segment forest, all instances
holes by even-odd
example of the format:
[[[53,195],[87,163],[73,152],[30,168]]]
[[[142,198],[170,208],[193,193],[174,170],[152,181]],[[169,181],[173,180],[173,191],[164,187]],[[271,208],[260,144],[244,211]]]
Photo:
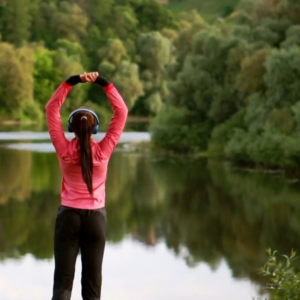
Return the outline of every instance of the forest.
[[[174,12],[171,8],[151,0],[74,0],[70,1],[52,0],[0,0],[0,69],[0,119],[5,120],[13,119],[28,120],[43,120],[45,104],[58,84],[69,76],[88,70],[96,70],[113,81],[122,94],[132,115],[152,117],[150,128],[153,146],[176,154],[185,155],[204,153],[211,156],[225,158],[242,165],[287,170],[294,174],[299,174],[300,148],[300,3],[296,0],[241,0],[233,7],[224,10],[212,20],[201,15],[201,11]],[[105,120],[109,115],[109,107],[103,94],[93,85],[81,85],[72,91],[63,109],[65,113],[83,104],[92,108]]]

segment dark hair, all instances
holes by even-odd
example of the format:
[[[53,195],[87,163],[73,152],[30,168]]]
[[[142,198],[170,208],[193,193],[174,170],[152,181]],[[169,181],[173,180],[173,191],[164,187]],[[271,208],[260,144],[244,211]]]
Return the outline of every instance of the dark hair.
[[[93,194],[93,186],[92,182],[93,172],[93,160],[91,142],[90,138],[92,134],[93,128],[96,124],[95,117],[91,113],[82,111],[83,112],[78,112],[73,116],[72,120],[72,124],[73,130],[79,141],[78,147],[80,154],[81,168],[83,180],[84,180],[91,195]]]

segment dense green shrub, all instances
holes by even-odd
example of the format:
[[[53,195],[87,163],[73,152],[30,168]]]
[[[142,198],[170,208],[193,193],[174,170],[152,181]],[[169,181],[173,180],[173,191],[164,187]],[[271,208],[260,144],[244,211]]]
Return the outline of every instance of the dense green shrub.
[[[271,249],[268,249],[269,258],[265,265],[261,269],[260,273],[268,279],[268,283],[267,288],[272,300],[283,300],[300,299],[300,272],[294,269],[293,264],[296,259],[296,252],[293,250],[289,256],[285,255],[279,255],[277,251],[273,251],[273,253]],[[256,300],[262,300],[261,298]]]

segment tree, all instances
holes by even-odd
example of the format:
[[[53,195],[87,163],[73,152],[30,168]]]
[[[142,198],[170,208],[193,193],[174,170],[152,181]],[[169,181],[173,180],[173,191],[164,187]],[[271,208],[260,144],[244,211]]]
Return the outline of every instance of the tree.
[[[300,25],[293,25],[295,26],[290,26],[286,32],[286,38],[281,44],[281,48],[287,49],[293,46],[297,46],[300,47]]]
[[[300,48],[295,46],[285,50],[286,49],[278,50],[273,50],[268,57],[266,63],[266,69],[265,80],[267,88],[267,105],[270,107],[281,107],[285,105],[289,105],[294,104],[299,100],[300,86],[298,78],[300,78]]]
[[[26,47],[15,49],[13,46],[6,43],[0,43],[0,68],[7,71],[0,73],[0,101],[2,110],[6,111],[11,116],[17,118],[19,117],[21,107],[24,102],[33,100],[33,81],[32,77],[33,67],[33,54],[32,50]]]
[[[285,0],[253,0],[255,1],[249,0],[242,0],[237,7],[238,10],[246,12],[257,20],[261,20],[268,17],[276,19],[279,16],[282,9],[285,6],[286,2]]]
[[[139,76],[138,66],[134,63],[130,62],[127,58],[127,52],[122,41],[118,39],[111,39],[106,46],[99,50],[101,61],[98,69],[100,73],[114,81],[123,96],[128,107],[131,108],[139,96],[143,95],[143,90],[142,85],[140,81]]]
[[[140,62],[143,69],[147,69],[153,72],[157,72],[158,73],[162,72],[165,68],[167,64],[171,62],[171,50],[172,50],[170,41],[166,38],[162,36],[160,32],[153,32],[142,34],[139,37],[137,45],[138,45],[138,52],[141,58]]]
[[[266,88],[264,81],[264,77],[266,70],[265,64],[267,56],[268,56],[270,51],[265,49],[262,49],[255,52],[252,56],[248,57],[248,56],[244,58],[241,64],[241,71],[237,77],[236,85],[239,92],[244,100],[248,96],[257,92],[265,92]]]
[[[86,11],[91,24],[94,24],[101,27],[102,30],[106,25],[107,27],[107,22],[109,19],[109,14],[110,16],[111,9],[114,3],[114,0],[87,0],[85,6],[85,11]]]
[[[75,74],[80,74],[84,72],[84,69],[81,63],[80,58],[76,55],[68,55],[67,50],[60,47],[55,53],[54,62],[56,68],[61,76],[61,81],[66,79]],[[88,85],[79,85],[76,89],[76,93],[71,93],[66,100],[63,107],[63,111],[69,112],[77,108],[85,102],[87,101],[87,93]]]
[[[170,41],[159,32],[151,32],[149,33],[141,34],[138,40],[137,47],[137,53],[140,58],[140,77],[142,81],[145,93],[144,97],[139,100],[136,110],[147,115],[157,113],[164,99],[167,95],[166,82],[165,77],[166,79],[165,69],[172,60],[172,45]]]
[[[66,55],[76,57],[79,62],[84,66],[87,66],[88,64],[88,60],[86,52],[82,44],[66,39],[58,39],[54,44],[54,48],[57,50],[63,49],[68,54]]]
[[[35,16],[34,22],[39,28],[34,28],[33,32],[35,37],[38,41],[42,40],[45,41],[47,46],[51,48],[54,42],[58,39],[67,39],[73,42],[81,42],[85,38],[87,34],[87,29],[88,19],[86,14],[78,5],[70,3],[66,1],[60,1],[56,4],[55,2],[42,2],[40,7],[40,11],[39,15]]]
[[[140,31],[158,31],[164,28],[176,28],[177,24],[175,18],[170,11],[166,9],[160,4],[155,1],[149,0],[143,0],[141,1],[133,1],[133,5],[136,17],[139,21],[139,27]]]
[[[33,77],[34,77],[34,100],[40,104],[40,108],[44,110],[44,107],[50,98],[53,93],[55,89],[60,83],[63,79],[58,69],[56,68],[54,60],[55,56],[55,52],[47,49],[41,46],[37,46],[35,50],[35,57]]]
[[[87,35],[86,28],[88,23],[88,19],[86,15],[79,6],[75,4],[71,4],[65,1],[61,1],[58,7],[58,11],[53,15],[50,23],[50,27],[53,31],[53,35],[59,38],[64,38],[68,39],[72,41],[79,41]]]
[[[31,171],[32,163],[32,153],[28,151],[17,151],[7,150],[2,149],[0,153],[0,159],[2,167],[0,173],[0,178],[2,183],[1,187],[0,206],[6,203],[13,198],[19,201],[23,201],[29,198],[31,193],[31,180],[29,175]],[[19,172],[15,172],[17,168]]]
[[[3,40],[17,45],[20,45],[21,42],[27,40],[30,34],[29,30],[31,23],[31,17],[29,13],[30,5],[29,0],[10,0],[2,4],[2,9],[0,17],[1,31],[3,35]]]
[[[118,65],[117,70],[112,80],[113,80],[120,91],[125,101],[128,108],[131,109],[138,98],[143,95],[143,88],[139,78],[138,65],[124,60]]]
[[[112,17],[115,21],[114,22],[114,30],[117,37],[123,40],[127,38],[134,37],[136,34],[138,28],[139,22],[134,12],[132,7],[124,6],[115,6],[112,11]]]

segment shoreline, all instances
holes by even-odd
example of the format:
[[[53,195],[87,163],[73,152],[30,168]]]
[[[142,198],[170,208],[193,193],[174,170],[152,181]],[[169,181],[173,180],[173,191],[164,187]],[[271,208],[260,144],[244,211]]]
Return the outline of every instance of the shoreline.
[[[29,120],[8,120],[0,119],[0,125],[35,125],[39,123],[37,121]],[[135,116],[128,116],[127,121],[129,123],[149,122],[150,122],[152,118],[151,117]]]
[[[1,120],[0,123],[2,125],[35,125],[39,122],[34,121],[30,121],[8,120]]]
[[[246,173],[256,173],[267,174],[273,176],[285,177],[291,184],[300,182],[300,174],[291,172],[288,170],[276,168],[263,168],[259,166],[253,167],[238,165],[221,157],[217,157],[206,152],[196,153],[192,155],[182,154],[176,154],[162,149],[158,149],[153,147],[151,141],[150,141],[124,143],[120,145],[120,149],[128,151],[133,151],[139,153],[147,152],[148,153],[152,153],[159,156],[163,156],[168,159],[201,159],[205,159],[217,161],[223,164],[229,163],[231,166],[230,168],[234,171]]]
[[[117,147],[119,150],[128,152],[145,153],[149,153],[174,159],[199,159],[199,158],[216,160],[224,163],[228,162],[232,165],[232,169],[239,171],[250,173],[263,173],[278,176],[285,176],[291,180],[295,182],[300,181],[300,170],[298,169],[291,170],[280,168],[264,167],[260,166],[238,165],[233,162],[218,156],[212,154],[205,151],[197,153],[191,154],[177,154],[171,151],[166,150],[157,148],[153,146],[151,140],[141,140],[143,141],[121,142]],[[11,125],[17,125],[24,124],[29,125],[38,124],[34,121],[0,121],[0,124]],[[6,139],[0,141],[1,144],[10,141],[15,141],[20,139],[11,139],[6,140]],[[48,138],[38,139],[41,141],[48,141]],[[130,121],[134,120],[138,123],[138,119],[135,118],[130,120]],[[32,141],[32,136],[27,139]]]

